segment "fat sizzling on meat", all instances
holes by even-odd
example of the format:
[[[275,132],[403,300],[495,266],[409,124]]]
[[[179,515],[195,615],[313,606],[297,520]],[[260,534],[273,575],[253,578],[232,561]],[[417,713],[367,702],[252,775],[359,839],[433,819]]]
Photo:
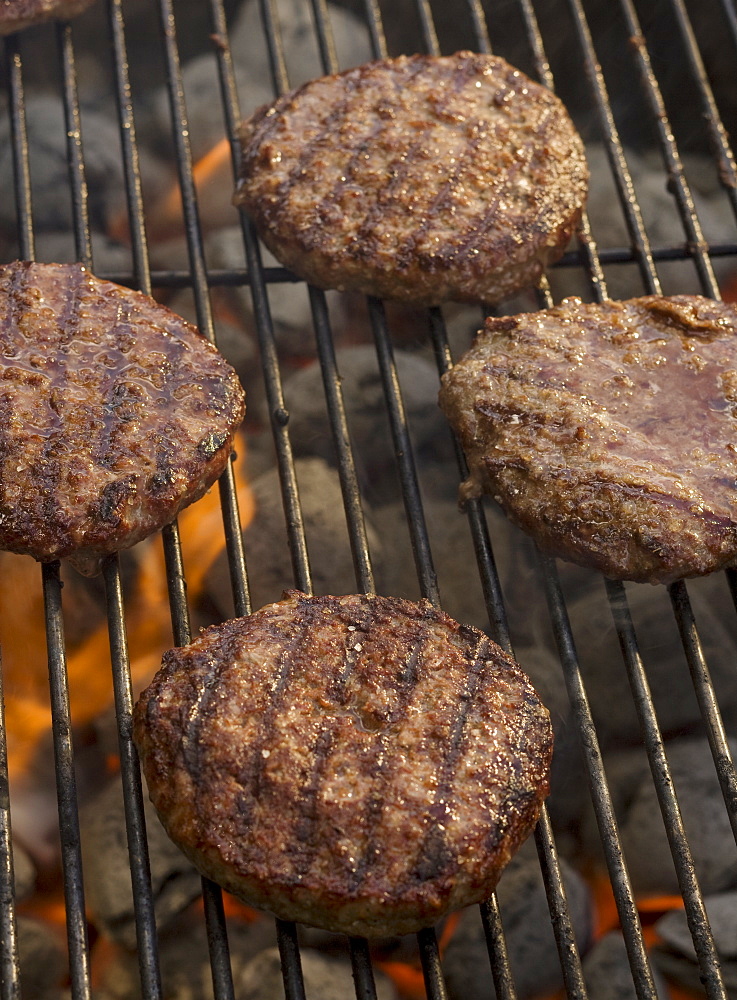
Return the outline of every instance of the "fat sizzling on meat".
[[[94,0],[0,0],[0,35],[9,34],[38,23],[46,21],[54,18],[68,20],[80,14],[94,2]]]
[[[105,555],[131,545],[171,521],[183,507],[200,497],[222,472],[231,454],[234,435],[244,416],[244,395],[235,372],[198,330],[148,296],[96,278],[79,265],[15,262],[0,269],[0,547],[46,561],[69,557],[80,571],[93,575]]]
[[[252,217],[263,241],[281,262],[318,287],[354,290],[411,303],[432,305],[448,301],[495,302],[539,281],[545,267],[561,255],[579,219],[587,195],[588,175],[583,145],[560,99],[498,57],[462,51],[451,56],[403,56],[371,63],[310,82],[256,112],[241,128],[242,163],[234,201]]]
[[[459,624],[427,603],[363,595],[311,597],[292,592],[252,615],[207,629],[191,645],[165,653],[162,667],[135,707],[134,732],[150,795],[168,833],[204,874],[251,904],[281,916],[336,931],[371,937],[407,933],[436,922],[445,912],[488,897],[513,852],[532,830],[547,792],[552,740],[549,716],[519,666],[479,630]]]
[[[488,320],[468,353],[443,378],[439,402],[463,444],[471,470],[462,495],[490,494],[547,552],[602,571],[611,578],[658,583],[703,574],[734,564],[737,557],[737,311],[733,306],[696,296],[647,296],[626,301],[587,305],[575,298],[541,312]]]

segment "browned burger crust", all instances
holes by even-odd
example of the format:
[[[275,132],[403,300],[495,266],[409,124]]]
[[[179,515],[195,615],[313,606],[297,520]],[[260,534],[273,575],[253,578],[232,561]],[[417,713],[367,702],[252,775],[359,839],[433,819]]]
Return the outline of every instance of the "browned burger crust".
[[[90,6],[93,0],[0,0],[0,35],[10,34],[32,25],[56,18],[66,20],[73,18]]]
[[[161,669],[134,708],[134,733],[152,801],[171,837],[203,873],[249,903],[280,916],[352,935],[372,937],[410,932],[431,924],[448,911],[487,898],[513,852],[532,830],[547,791],[552,738],[548,714],[517,664],[477,629],[460,625],[428,603],[362,595],[310,597],[295,591],[252,615],[205,630],[192,645],[167,652]]]
[[[560,100],[499,57],[461,52],[445,57],[417,55],[379,61],[307,83],[254,114],[241,128],[242,162],[234,203],[248,212],[269,250],[295,273],[322,288],[349,289],[416,304],[436,304],[446,301],[495,302],[538,282],[546,266],[560,257],[579,219],[587,193],[588,175],[582,142]]]
[[[732,306],[696,296],[648,296],[627,301],[585,305],[576,298],[537,313],[488,320],[468,354],[443,377],[439,402],[463,443],[471,473],[462,490],[466,496],[488,492],[544,550],[619,579],[665,583],[734,565],[737,554],[737,310]]]
[[[178,511],[201,496],[222,472],[232,451],[233,437],[244,416],[244,395],[235,372],[195,328],[144,294],[95,278],[80,265],[15,262],[0,269],[0,548],[28,554],[43,562],[68,557],[82,573],[94,574],[103,556],[129,546],[176,518]]]

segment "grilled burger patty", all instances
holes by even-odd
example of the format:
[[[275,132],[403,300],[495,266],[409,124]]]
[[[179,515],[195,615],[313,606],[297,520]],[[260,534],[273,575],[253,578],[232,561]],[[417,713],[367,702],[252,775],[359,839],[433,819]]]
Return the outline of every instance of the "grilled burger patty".
[[[152,801],[171,837],[204,874],[247,902],[282,917],[353,935],[371,937],[407,933],[431,924],[448,911],[487,898],[513,852],[530,833],[547,792],[552,739],[548,714],[517,664],[479,630],[459,624],[427,603],[364,595],[309,597],[293,591],[252,615],[205,630],[191,645],[166,652],[161,669],[134,708],[134,733]]]
[[[32,25],[56,18],[65,20],[73,18],[90,6],[93,0],[0,0],[0,35],[10,34]]]
[[[31,555],[43,562],[68,556],[82,573],[95,574],[104,555],[131,545],[174,519],[181,508],[199,498],[222,472],[231,454],[233,437],[244,415],[244,396],[235,372],[195,328],[145,295],[95,278],[80,265],[16,262],[0,268],[0,548]]]
[[[737,556],[737,308],[699,296],[649,297],[590,305],[571,298],[558,307],[534,313],[488,320],[467,355],[443,377],[439,403],[462,441],[471,473],[461,492],[468,497],[488,491],[514,521],[550,553],[600,570],[611,578],[658,583],[703,574],[734,564]]]
[[[561,255],[581,214],[589,179],[582,142],[559,99],[498,57],[462,52],[446,57],[417,55],[379,61],[307,83],[260,110],[241,125],[242,164],[234,203],[248,212],[269,250],[298,275],[323,288],[349,289],[417,304],[436,304],[447,301],[495,302],[539,281],[545,267]]]

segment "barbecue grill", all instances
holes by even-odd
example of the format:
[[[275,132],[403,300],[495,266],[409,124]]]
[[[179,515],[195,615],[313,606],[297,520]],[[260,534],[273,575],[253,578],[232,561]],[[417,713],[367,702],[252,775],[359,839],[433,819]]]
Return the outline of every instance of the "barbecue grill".
[[[282,585],[313,589],[311,538],[303,514],[283,382],[286,353],[276,333],[272,312],[295,277],[265,259],[248,221],[232,218],[241,229],[241,261],[212,267],[207,257],[205,195],[196,185],[197,136],[185,74],[191,59],[204,59],[214,82],[210,121],[221,121],[232,167],[237,163],[236,128],[241,116],[264,98],[243,84],[241,54],[228,44],[240,4],[223,0],[100,0],[73,23],[48,24],[4,39],[3,79],[8,143],[7,201],[14,199],[14,224],[1,235],[4,258],[34,258],[48,245],[37,161],[47,154],[33,142],[27,110],[32,95],[53,95],[63,111],[65,185],[53,197],[69,205],[69,227],[55,246],[99,275],[165,298],[189,293],[189,309],[207,338],[218,340],[217,294],[235,289],[251,296],[255,356],[248,362],[264,414],[280,486],[271,499],[284,510],[283,548],[290,553],[291,575]],[[453,2],[356,0],[340,7],[362,21],[368,57],[419,51],[444,54],[463,48],[496,52],[561,94],[591,150],[598,188],[577,239],[540,289],[499,311],[547,306],[572,291],[594,301],[613,295],[689,290],[716,297],[730,293],[730,267],[737,273],[737,170],[728,135],[734,124],[737,15],[730,0],[639,2],[632,0],[457,0]],[[605,872],[625,942],[632,995],[656,997],[652,962],[618,830],[599,735],[569,613],[567,570],[513,535],[510,545],[491,506],[472,501],[464,512],[477,566],[468,565],[462,588],[479,591],[491,637],[512,652],[525,631],[534,604],[547,623],[565,684]],[[399,346],[426,352],[441,375],[481,317],[443,308],[398,315],[390,306],[371,300],[352,304],[374,349],[394,463],[390,476],[404,511],[406,544],[412,551],[417,594],[441,605],[456,582],[445,579],[435,556],[444,527],[426,518],[427,482],[395,354]],[[669,766],[667,746],[649,684],[647,659],[628,587],[579,572],[574,581],[607,611],[647,757],[695,953],[702,993],[712,999],[728,996]],[[90,942],[80,838],[74,721],[70,717],[61,568],[51,563],[37,572],[44,605],[70,987],[73,998],[91,997]],[[141,995],[150,999],[168,995],[162,977],[138,763],[130,736],[133,693],[128,652],[126,584],[117,556],[103,566],[104,597],[133,898]],[[332,297],[310,287],[304,291],[311,321],[304,350],[319,362],[356,590],[372,591],[377,586],[362,481],[336,345],[337,305]],[[682,644],[682,660],[672,670],[689,672],[732,832],[737,839],[737,783],[717,689],[704,651],[709,641],[691,604],[692,584],[677,583],[663,590]],[[295,36],[274,0],[250,0],[259,12],[257,43],[267,62],[273,94],[288,88],[292,45],[312,46],[319,71],[342,69],[334,31],[336,8],[322,0],[303,0],[310,35]],[[582,947],[574,932],[559,856],[555,790],[534,834],[566,996],[585,996]],[[84,128],[92,96],[117,130],[121,204],[129,236],[107,257],[97,225],[99,194],[90,179],[92,134]],[[21,995],[12,845],[5,724],[0,742],[1,996]],[[240,527],[234,468],[219,483],[223,541],[235,615],[251,611],[247,548]],[[149,208],[169,182],[148,178],[145,146],[153,134],[181,197],[181,237],[163,252],[152,252],[147,229]],[[203,880],[203,910],[215,998],[234,997],[226,914],[219,888]],[[173,524],[162,532],[173,644],[187,643],[193,627],[178,528]],[[516,996],[499,905],[494,897],[479,908],[495,990],[505,1000]],[[305,996],[298,927],[278,920],[276,927],[285,994],[291,1000]],[[416,940],[426,994],[432,1000],[449,996],[436,930],[426,930]],[[372,951],[364,940],[345,940],[340,946],[352,967],[357,998],[376,997]],[[109,75],[88,80],[94,52],[102,50]],[[724,593],[737,603],[737,571],[725,573]],[[460,451],[448,485],[454,490],[465,474]],[[512,572],[497,572],[497,534]],[[166,110],[157,119],[151,93],[158,87]],[[518,558],[529,593],[514,577]]]

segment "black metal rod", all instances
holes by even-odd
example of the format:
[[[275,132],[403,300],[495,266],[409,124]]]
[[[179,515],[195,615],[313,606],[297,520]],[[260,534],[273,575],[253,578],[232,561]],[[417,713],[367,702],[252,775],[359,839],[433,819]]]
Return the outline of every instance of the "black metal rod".
[[[20,258],[26,260],[35,260],[35,239],[33,226],[30,169],[21,55],[18,35],[10,35],[5,40],[5,48],[8,76],[8,89],[13,166],[14,170],[14,191],[16,202],[17,228]]]
[[[67,157],[72,197],[72,213],[77,259],[87,267],[92,267],[91,241],[88,208],[88,195],[82,146],[81,125],[76,70],[72,41],[71,25],[60,23],[57,27],[57,35],[63,75],[63,102],[67,140]]]
[[[427,1000],[447,1000],[447,990],[442,972],[438,944],[434,928],[426,928],[417,933],[417,937],[420,959],[426,990]]]
[[[58,561],[42,565],[42,579],[51,703],[52,725],[66,918],[67,941],[69,951],[71,1000],[87,1000],[91,997],[89,951],[84,892],[77,795],[62,613],[60,567]]]
[[[582,53],[584,69],[605,141],[605,146],[627,225],[633,244],[633,249],[647,293],[659,294],[661,289],[656,271],[652,264],[652,252],[649,239],[645,228],[631,175],[613,115],[603,74],[597,58],[582,5],[580,0],[568,0],[577,40]]]
[[[703,289],[706,294],[717,297],[719,292],[717,281],[706,250],[707,244],[702,232],[689,186],[686,180],[678,149],[666,112],[663,100],[652,66],[643,34],[632,0],[620,0],[630,40],[630,50],[634,55],[650,115],[655,124],[668,175],[668,188],[674,195],[691,252],[696,263]]]
[[[416,567],[422,595],[435,604],[439,604],[437,577],[434,568],[407,422],[383,305],[379,299],[370,296],[368,300],[369,313],[377,351],[397,463]]]
[[[636,642],[633,627],[623,583],[607,580],[606,584],[615,624],[626,666],[656,792],[684,903],[686,916],[701,970],[701,979],[708,997],[714,1000],[727,1000],[714,940],[710,928],[691,853],[675,793],[661,734],[658,727],[653,701]]]
[[[132,738],[133,695],[124,616],[122,589],[117,555],[106,558],[103,565],[115,708],[125,817],[142,993],[147,999],[156,1000],[163,995],[158,958],[158,947],[140,769],[137,751]]]
[[[686,7],[682,0],[670,0],[681,36],[685,44],[690,73],[696,84],[701,98],[704,115],[704,125],[711,143],[718,166],[718,175],[729,198],[733,211],[737,217],[737,166],[729,135],[721,119],[718,108],[694,34]],[[728,31],[732,32],[734,25],[734,5],[731,14]]]
[[[548,556],[541,556],[544,572],[545,591],[572,712],[581,741],[589,788],[605,859],[632,971],[635,989],[639,1000],[651,1000],[656,994],[654,982],[633,891],[620,842],[616,820],[607,782],[597,735],[579,666],[577,653],[555,563]]]
[[[357,938],[351,937],[349,941],[349,947],[356,994],[356,1000],[376,1000],[376,989],[368,943],[365,938]]]
[[[516,1000],[516,991],[510,965],[497,897],[493,895],[481,905],[480,911],[492,976],[496,994],[497,1000]]]
[[[136,287],[150,296],[152,289],[150,266],[144,220],[142,185],[129,73],[129,66],[125,42],[122,0],[108,0],[109,23],[113,52],[113,64],[120,131],[128,217],[128,227],[133,258],[133,269]]]
[[[20,972],[15,897],[15,883],[11,828],[12,830],[8,765],[7,732],[5,719],[4,676],[0,655],[0,1000],[20,1000],[21,994]]]
[[[365,593],[376,593],[364,517],[340,381],[340,377],[330,327],[324,293],[310,286],[309,292],[318,352],[323,378],[328,414],[337,457],[340,482],[348,525],[351,549],[358,586]]]
[[[703,652],[685,582],[680,581],[668,587],[676,619],[706,731],[734,838],[737,844],[737,772],[731,754],[713,683]]]

